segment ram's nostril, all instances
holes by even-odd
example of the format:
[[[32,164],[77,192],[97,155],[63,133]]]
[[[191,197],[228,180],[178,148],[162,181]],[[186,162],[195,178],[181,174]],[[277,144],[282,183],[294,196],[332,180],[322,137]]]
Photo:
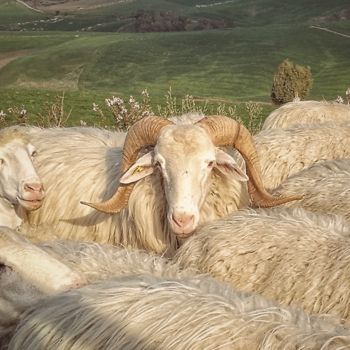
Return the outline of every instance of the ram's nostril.
[[[172,214],[172,219],[175,223],[177,226],[181,227],[186,226],[193,222],[194,218],[194,215],[192,214],[180,213],[182,214]]]

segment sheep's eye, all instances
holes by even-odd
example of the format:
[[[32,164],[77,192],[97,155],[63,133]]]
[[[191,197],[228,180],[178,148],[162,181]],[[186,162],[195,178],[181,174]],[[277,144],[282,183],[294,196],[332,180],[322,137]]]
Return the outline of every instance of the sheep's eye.
[[[154,164],[155,167],[161,168],[161,165],[159,161],[156,161]]]
[[[4,274],[10,271],[12,271],[12,268],[6,265],[1,262],[0,263],[0,275]]]
[[[209,163],[208,161],[208,167],[210,168],[214,166],[214,161],[210,161]]]
[[[38,153],[37,152],[35,149],[31,154],[31,157],[36,157]]]
[[[5,164],[5,160],[0,158],[0,166],[4,165]]]

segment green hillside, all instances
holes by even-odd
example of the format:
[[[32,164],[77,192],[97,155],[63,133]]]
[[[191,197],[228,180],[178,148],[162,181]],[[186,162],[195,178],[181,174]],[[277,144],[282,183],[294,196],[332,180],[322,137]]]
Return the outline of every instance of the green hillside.
[[[17,22],[25,22],[39,20],[44,18],[45,16],[37,12],[33,11],[26,7],[20,4],[13,0],[0,0],[0,30],[9,29],[13,29],[15,26],[17,29]]]
[[[47,25],[52,30],[18,31],[0,31],[0,110],[17,100],[18,92],[26,105],[33,100],[32,91],[76,91],[75,96],[81,91],[87,99],[112,93],[123,96],[136,95],[146,88],[158,102],[171,85],[174,94],[182,96],[189,94],[200,97],[227,99],[233,101],[243,101],[252,100],[270,102],[269,98],[273,75],[277,65],[287,57],[293,62],[311,67],[314,82],[310,97],[316,99],[332,99],[343,94],[349,86],[350,68],[350,38],[310,27],[315,24],[350,36],[350,20],[346,18],[350,11],[348,1],[302,1],[250,0],[222,1],[223,5],[213,5],[216,1],[174,0],[140,0],[103,7],[79,13],[67,13],[60,22],[53,23],[49,15],[38,14],[12,1],[0,0],[0,25],[10,22],[16,12],[16,23],[32,18],[37,27]],[[87,24],[110,21],[117,11],[119,16],[130,14],[141,8],[162,10],[166,9],[195,18],[203,17],[230,20],[233,27],[222,30],[159,33],[109,33],[77,31]],[[17,91],[17,97],[12,99],[11,91]],[[121,16],[118,26],[114,21],[115,28],[124,23]],[[26,91],[30,91],[31,98],[26,99]],[[94,101],[86,100],[88,106]],[[17,7],[21,9],[17,14]]]

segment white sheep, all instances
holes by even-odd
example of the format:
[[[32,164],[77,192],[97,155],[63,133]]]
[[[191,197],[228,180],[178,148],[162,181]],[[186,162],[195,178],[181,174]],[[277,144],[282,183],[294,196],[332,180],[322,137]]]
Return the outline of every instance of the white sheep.
[[[247,129],[230,118],[219,116],[213,116],[202,119],[193,125],[185,121],[176,123],[157,117],[144,118],[129,129],[123,150],[113,147],[114,138],[106,145],[100,145],[100,141],[86,137],[78,141],[83,136],[68,137],[60,130],[42,130],[29,135],[39,151],[38,160],[38,171],[47,188],[46,201],[40,210],[29,217],[30,223],[37,225],[44,223],[55,226],[63,239],[94,240],[103,243],[116,243],[157,252],[170,254],[176,249],[179,240],[191,234],[198,224],[226,215],[236,209],[249,206],[249,199],[246,182],[249,176],[248,187],[253,206],[274,206],[300,197],[280,198],[272,197],[263,187],[255,149]],[[241,152],[247,164],[247,175],[239,167],[233,157],[218,147],[234,147]],[[89,204],[105,213],[101,213],[79,204],[80,199],[91,202],[106,200],[103,204]],[[150,146],[150,151],[137,159],[139,152]]]
[[[113,276],[121,276],[133,274],[148,273],[159,277],[164,276],[181,278],[195,275],[195,271],[187,270],[180,270],[167,259],[157,256],[153,256],[141,251],[129,250],[117,246],[103,245],[91,242],[63,241],[42,242],[41,244],[34,244],[12,229],[0,226],[0,349],[7,343],[21,314],[29,307],[35,304],[47,296],[80,287],[85,284],[103,280]]]
[[[0,344],[7,339],[7,335],[12,331],[22,312],[39,300],[45,296],[65,291],[69,289],[79,287],[86,283],[85,277],[80,273],[75,271],[55,257],[39,247],[28,241],[22,236],[8,227],[0,226]]]
[[[4,225],[13,228],[17,228],[26,219],[27,211],[38,209],[42,204],[45,195],[42,183],[33,165],[33,160],[36,152],[35,148],[29,141],[28,137],[16,126],[0,130],[0,225]]]
[[[350,106],[333,102],[321,101],[301,101],[297,102],[291,102],[287,103],[273,111],[265,120],[261,130],[280,128],[300,127],[306,124],[315,124],[332,122],[344,124],[342,123],[350,122]]]
[[[269,214],[249,211],[236,212],[228,217],[211,223],[200,229],[198,233],[190,238],[179,248],[174,259],[180,266],[188,268],[197,268],[200,273],[208,273],[212,276],[230,283],[236,288],[243,291],[256,292],[264,296],[275,300],[285,305],[299,305],[308,313],[328,313],[350,320],[350,244],[348,230],[338,230],[333,223],[323,226],[321,221],[313,225],[306,211],[303,215],[300,208],[298,214],[289,216],[272,213],[286,210],[282,208],[269,209]]]
[[[309,316],[296,309],[286,308],[257,295],[238,292],[205,276],[196,275],[194,270],[183,269],[169,260],[144,253],[90,242],[58,241],[35,245],[3,226],[0,230],[0,262],[2,266],[0,270],[0,349],[6,349],[11,338],[10,349],[95,349],[99,348],[110,349],[147,348],[146,344],[158,344],[160,349],[215,349],[222,347],[245,349],[276,349],[302,346],[306,349],[329,349],[350,343],[350,329],[341,325],[339,318]],[[65,291],[84,284],[102,280],[102,282],[69,292]],[[135,335],[140,338],[137,344],[131,342]],[[23,320],[15,332],[18,319]],[[66,292],[55,297],[51,294]],[[142,332],[138,332],[141,321]],[[128,324],[126,334],[124,324]]]
[[[275,188],[288,177],[320,161],[342,158],[350,158],[350,124],[339,125],[333,124],[321,124],[310,128],[303,127],[297,128],[264,130],[254,136],[254,141],[258,154],[265,186],[270,189]]]
[[[292,349],[317,350],[344,349],[350,347],[350,327],[346,324],[342,325],[339,319],[307,315],[297,309],[282,307],[257,295],[237,292],[228,286],[207,277],[197,277],[178,279],[157,277],[149,275],[136,275],[108,280],[45,299],[33,307],[23,316],[9,345],[9,350],[24,349],[84,350],[88,349],[121,350],[154,349],[181,350],[214,350],[221,349],[254,350]]]
[[[326,161],[311,166],[293,175],[285,180],[278,188],[272,192],[276,194],[281,193],[286,194],[299,193],[304,196],[296,205],[315,212],[324,213],[331,213],[343,216],[350,223],[350,159],[338,159],[340,160]]]

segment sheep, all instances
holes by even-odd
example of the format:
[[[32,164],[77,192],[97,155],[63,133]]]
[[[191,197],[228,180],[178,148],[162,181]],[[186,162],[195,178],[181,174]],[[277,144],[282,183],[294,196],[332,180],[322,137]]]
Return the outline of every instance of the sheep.
[[[339,125],[321,124],[318,126],[308,128],[302,127],[298,128],[265,130],[260,132],[254,136],[254,141],[259,157],[265,187],[269,189],[273,189],[280,185],[286,178],[320,161],[327,160],[350,157],[350,124]]]
[[[239,350],[288,349],[344,349],[350,347],[350,329],[347,324],[341,325],[341,319],[307,315],[300,310],[282,307],[257,295],[235,291],[229,286],[204,276],[180,279],[172,278],[162,278],[146,274],[135,276],[126,276],[112,279],[44,299],[24,314],[9,344],[8,350],[21,349],[44,349],[67,350],[90,349],[119,350],[137,349],[198,350],[235,349]]]
[[[36,225],[44,223],[55,225],[62,239],[91,240],[103,243],[121,244],[162,254],[172,255],[182,240],[191,234],[199,224],[225,215],[239,208],[250,205],[246,181],[253,206],[272,206],[300,198],[299,196],[274,198],[263,188],[256,153],[248,129],[229,118],[218,116],[210,116],[202,119],[193,125],[194,118],[185,119],[174,125],[172,121],[157,117],[144,118],[132,126],[127,134],[123,150],[117,147],[113,149],[113,142],[102,146],[86,137],[86,141],[77,143],[76,139],[72,140],[59,130],[43,130],[31,134],[31,139],[38,149],[38,171],[48,189],[45,203],[39,211],[29,216],[29,223]],[[247,164],[247,175],[237,164],[234,158],[222,150],[218,146],[231,146],[241,152]],[[78,203],[82,200],[94,202],[104,200],[102,204],[85,203],[103,212],[98,212]],[[153,148],[137,159],[139,152],[147,147]]]
[[[13,228],[20,226],[27,216],[27,211],[37,210],[42,204],[45,194],[42,183],[34,167],[33,162],[36,151],[35,147],[30,143],[28,137],[16,126],[0,130],[0,225],[4,225]]]
[[[132,343],[131,348],[147,348],[147,344],[157,343],[160,349],[195,349],[224,347],[244,349],[289,347],[303,345],[305,349],[319,349],[321,345],[333,347],[348,344],[350,329],[342,326],[339,318],[309,316],[296,309],[281,307],[276,303],[254,294],[238,292],[191,269],[180,269],[177,264],[161,257],[111,246],[88,242],[61,241],[47,242],[34,245],[8,228],[0,227],[0,238],[1,242],[0,261],[3,266],[0,271],[0,349],[6,349],[11,338],[9,349],[70,349],[83,348],[124,349],[138,327],[137,322],[141,322],[145,330],[138,345]],[[127,322],[131,327],[123,340],[114,341],[123,331],[122,322]],[[2,305],[9,305],[19,311],[9,318],[9,311]],[[100,283],[77,289],[82,284],[96,282]],[[17,322],[21,319],[21,323],[15,331]],[[31,336],[24,335],[29,331]]]
[[[313,165],[306,169],[287,178],[278,188],[273,191],[277,196],[279,192],[287,195],[296,192],[303,194],[302,200],[298,201],[297,205],[314,212],[325,213],[331,213],[343,216],[349,224],[350,220],[350,159],[340,159],[338,160],[326,161]]]
[[[29,307],[41,301],[44,297],[66,291],[73,288],[78,288],[85,284],[103,280],[113,276],[120,276],[133,274],[148,273],[160,277],[165,275],[179,278],[196,275],[194,270],[186,269],[181,271],[166,258],[150,255],[142,251],[132,251],[119,246],[103,245],[92,242],[62,241],[43,242],[36,244],[28,240],[16,231],[9,228],[0,226],[0,348],[5,347],[22,313]]]
[[[203,273],[207,273],[216,278],[230,283],[237,289],[249,292],[256,292],[264,296],[275,300],[285,305],[297,305],[303,308],[307,313],[328,313],[350,320],[350,245],[348,232],[342,230],[338,231],[333,224],[322,226],[322,220],[315,224],[309,219],[305,220],[299,207],[299,216],[274,215],[271,208],[267,214],[260,215],[259,209],[255,212],[245,211],[235,213],[224,219],[218,220],[199,229],[197,234],[186,240],[176,253],[173,260],[183,268],[194,268]],[[278,213],[286,208],[274,208]]]
[[[321,101],[302,101],[298,102],[291,102],[287,103],[273,111],[265,120],[261,129],[264,130],[279,128],[283,128],[300,127],[306,124],[317,124],[326,122],[343,123],[350,122],[350,106],[348,105],[333,102]]]
[[[80,272],[75,271],[47,252],[29,241],[12,229],[4,226],[0,226],[0,336],[0,343],[5,340],[6,336],[12,331],[22,312],[39,300],[45,296],[65,291],[69,289],[79,287],[86,283],[86,280]]]

